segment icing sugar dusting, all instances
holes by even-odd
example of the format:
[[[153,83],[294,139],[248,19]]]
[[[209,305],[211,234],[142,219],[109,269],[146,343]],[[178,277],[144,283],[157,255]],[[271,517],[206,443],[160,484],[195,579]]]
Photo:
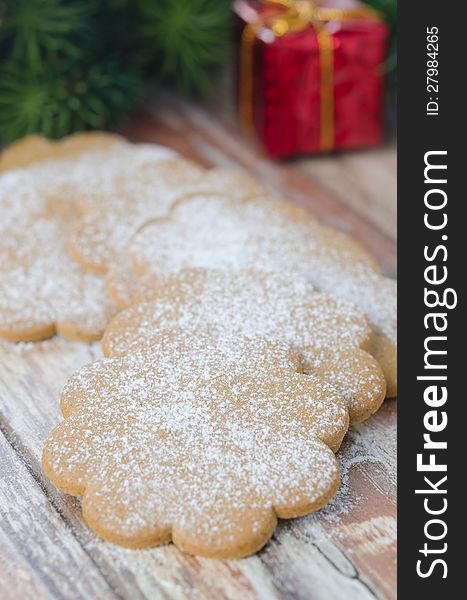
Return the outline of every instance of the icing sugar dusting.
[[[151,282],[142,294],[154,298],[153,302],[135,306],[120,314],[108,327],[103,342],[104,352],[111,357],[157,345],[161,331],[179,327],[188,332],[204,332],[221,337],[237,335],[284,341],[292,345],[301,356],[303,370],[308,373],[318,373],[338,390],[349,405],[352,418],[359,419],[373,412],[379,407],[385,392],[384,379],[376,361],[360,349],[369,339],[370,331],[366,320],[355,306],[319,293],[307,282],[299,277],[252,271],[211,271],[196,269],[182,271],[159,287]]]
[[[131,150],[123,149],[91,152],[69,159],[44,161],[25,168],[8,171],[0,176],[0,205],[2,209],[0,263],[0,335],[12,339],[26,340],[49,335],[56,329],[69,338],[99,339],[110,317],[116,309],[105,292],[103,280],[83,270],[65,251],[70,227],[77,216],[77,199],[84,190],[98,188],[114,178],[117,172],[128,169],[127,174],[136,166],[160,159],[167,154],[149,146]]]
[[[160,279],[184,267],[226,268],[256,268],[283,273],[293,273],[306,279],[318,289],[358,305],[367,315],[371,322],[395,342],[396,295],[395,282],[382,276],[378,271],[374,260],[358,243],[341,233],[321,226],[309,217],[292,215],[284,203],[262,198],[243,203],[234,201],[224,196],[208,197],[200,195],[178,205],[171,218],[147,225],[134,238],[129,250],[135,272],[141,275],[149,273]]]
[[[149,169],[140,169],[130,177],[118,175],[106,189],[101,187],[92,195],[82,196],[80,204],[84,213],[71,233],[69,243],[71,253],[89,269],[103,273],[120,266],[122,253],[126,254],[128,244],[137,231],[149,221],[168,216],[172,207],[178,202],[192,195],[222,193],[240,200],[264,193],[262,187],[256,182],[240,172],[226,169],[213,169],[205,171],[192,163],[179,159],[160,161]]]

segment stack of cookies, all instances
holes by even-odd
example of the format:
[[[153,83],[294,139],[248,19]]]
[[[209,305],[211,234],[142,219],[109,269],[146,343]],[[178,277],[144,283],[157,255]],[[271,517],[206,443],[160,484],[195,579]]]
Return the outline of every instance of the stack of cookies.
[[[46,441],[43,456],[44,471],[62,491],[82,497],[83,516],[91,528],[106,540],[137,548],[173,542],[181,549],[204,556],[235,559],[260,549],[272,535],[278,519],[298,517],[322,507],[339,488],[339,464],[335,455],[350,424],[370,418],[387,396],[396,396],[396,283],[382,275],[375,260],[358,243],[342,233],[322,226],[306,211],[282,199],[271,198],[258,183],[242,173],[221,169],[206,170],[157,145],[133,145],[112,134],[80,134],[55,143],[33,135],[8,148],[0,157],[0,337],[13,341],[36,341],[57,334],[83,342],[102,339],[103,358],[85,366],[72,376],[61,394],[63,420]]]

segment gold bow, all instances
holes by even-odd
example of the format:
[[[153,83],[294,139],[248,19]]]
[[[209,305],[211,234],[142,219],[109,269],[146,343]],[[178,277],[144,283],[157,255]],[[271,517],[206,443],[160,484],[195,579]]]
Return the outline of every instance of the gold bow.
[[[322,151],[330,151],[334,145],[334,113],[333,90],[333,47],[332,36],[325,26],[327,22],[355,19],[379,19],[378,13],[367,5],[360,5],[354,9],[344,9],[324,7],[315,0],[265,0],[265,4],[275,5],[280,9],[278,13],[267,17],[259,17],[258,20],[247,24],[242,33],[240,53],[240,82],[239,87],[241,119],[248,130],[253,131],[253,48],[258,30],[264,27],[272,31],[276,37],[281,37],[289,33],[302,31],[310,26],[314,27],[317,37],[320,61],[320,146]]]

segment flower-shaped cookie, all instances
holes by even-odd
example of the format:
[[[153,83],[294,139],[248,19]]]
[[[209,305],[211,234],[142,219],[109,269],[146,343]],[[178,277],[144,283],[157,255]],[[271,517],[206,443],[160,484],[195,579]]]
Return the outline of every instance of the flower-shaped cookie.
[[[332,450],[337,449],[348,426],[347,409],[336,392],[319,378],[296,373],[297,361],[287,346],[255,340],[203,338],[176,331],[162,333],[157,347],[150,351],[95,362],[81,369],[71,378],[63,391],[61,405],[65,419],[48,437],[43,454],[43,464],[46,474],[64,492],[82,497],[83,516],[90,527],[107,540],[131,547],[142,547],[173,542],[183,550],[208,557],[235,558],[249,555],[264,545],[273,533],[278,518],[294,518],[322,507],[338,489],[339,467]]]
[[[152,301],[134,305],[118,314],[110,323],[103,338],[103,351],[106,356],[123,356],[128,353],[158,346],[161,332],[176,327],[188,332],[202,332],[223,338],[232,336],[255,337],[289,343],[300,356],[303,372],[318,375],[338,391],[347,404],[352,422],[357,422],[367,418],[378,409],[384,399],[386,388],[384,376],[377,362],[365,349],[370,343],[371,332],[365,317],[352,305],[315,291],[309,283],[295,276],[271,274],[260,271],[234,271],[194,269],[183,270],[163,283],[152,283],[140,291],[140,299],[152,297]]]
[[[396,286],[394,281],[381,275],[375,261],[357,242],[340,232],[321,226],[302,209],[294,208],[288,203],[258,198],[240,204],[224,197],[197,196],[183,202],[176,207],[169,218],[155,221],[143,228],[134,238],[129,251],[133,269],[137,275],[161,280],[184,267],[225,268],[252,268],[283,273],[293,272],[308,281],[319,290],[352,303],[366,314],[375,333],[374,350],[383,365],[390,395],[396,392],[396,380],[394,368],[396,341]],[[118,290],[118,276],[114,275],[111,287]]]
[[[69,139],[83,151],[68,159],[50,159],[37,148],[37,160],[33,161],[33,154],[29,155],[30,165],[23,168],[14,168],[14,153],[9,159],[10,170],[0,175],[0,208],[3,216],[0,225],[0,336],[12,340],[34,340],[50,336],[56,331],[70,338],[89,340],[100,339],[109,318],[116,310],[105,291],[103,280],[85,271],[65,252],[70,226],[77,218],[77,201],[83,191],[102,187],[117,174],[126,170],[129,175],[135,166],[154,164],[170,152],[156,147],[132,146],[128,144],[112,144],[107,148],[86,152],[82,148],[85,141],[89,147],[90,141],[86,136]],[[64,141],[58,147],[67,147]],[[37,140],[32,146],[41,145]]]
[[[115,308],[105,292],[103,280],[83,271],[65,252],[64,230],[75,214],[72,206],[58,203],[40,193],[27,170],[15,170],[0,177],[0,201],[5,219],[1,225],[0,259],[0,337],[15,341],[40,339],[58,332],[70,338],[89,340],[100,338],[109,319],[115,313]]]
[[[127,248],[132,238],[144,224],[152,220],[168,216],[172,207],[178,202],[192,195],[202,193],[208,194],[223,193],[240,201],[256,195],[264,194],[263,188],[257,183],[241,172],[220,168],[207,171],[188,161],[174,158],[159,163],[144,170],[140,169],[131,175],[116,176],[106,189],[98,188],[95,192],[81,197],[80,206],[83,213],[71,233],[68,248],[72,256],[88,271],[102,274],[119,271],[127,256]]]
[[[309,262],[302,267],[311,271],[313,266],[322,270],[334,265],[354,269],[361,265],[369,266],[374,270],[378,269],[376,261],[355,241],[344,234],[321,226],[306,210],[286,201],[273,200],[264,196],[251,199],[247,202],[239,202],[224,194],[199,194],[179,203],[169,217],[156,220],[146,225],[134,238],[129,250],[135,272],[141,274],[165,275],[184,267],[196,266],[205,267],[254,265],[247,263],[257,263],[267,259],[266,266],[294,266],[307,256]]]
[[[242,202],[254,202],[264,206],[265,210],[263,215],[264,219],[278,219],[278,223],[291,221],[296,225],[316,222],[309,212],[293,203],[276,200],[272,203],[267,200],[263,201],[264,195],[264,190],[247,176],[236,172],[223,169],[213,169],[208,171],[198,187],[192,186],[191,194],[181,195],[174,206],[190,201],[191,196],[199,197],[199,188],[203,186],[206,190],[203,197],[208,198],[208,208],[213,200],[217,204],[219,198],[229,206],[238,205],[240,211]],[[106,275],[106,285],[110,298],[121,308],[126,308],[136,301],[141,282],[146,276],[137,274],[132,265],[131,257],[127,249],[118,255],[118,259],[112,262]],[[215,245],[209,251],[198,254],[190,246],[190,240],[184,240],[176,230],[173,242],[179,246],[176,252],[172,253],[166,264],[166,269],[161,265],[159,277],[163,271],[165,275],[175,272],[184,267],[186,263],[193,266],[208,266],[210,260],[216,260],[215,256],[217,252]],[[206,223],[209,230],[207,235],[211,234],[215,237],[215,228],[208,210],[206,217]],[[166,222],[167,218],[151,219],[157,226]],[[166,236],[161,242],[161,250],[168,245],[168,240]],[[148,269],[149,280],[154,280],[152,269]],[[202,236],[206,236],[206,231],[201,229],[197,232]],[[184,251],[189,255],[179,260]],[[139,238],[138,231],[133,236]]]

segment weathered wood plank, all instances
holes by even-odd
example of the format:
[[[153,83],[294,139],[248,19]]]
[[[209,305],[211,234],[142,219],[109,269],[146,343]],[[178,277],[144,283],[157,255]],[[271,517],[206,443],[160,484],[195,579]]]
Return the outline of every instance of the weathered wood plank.
[[[357,566],[360,557],[358,547],[351,539],[357,529],[351,529],[367,518],[367,513],[359,508],[363,501],[378,508],[381,503],[373,484],[367,449],[355,459],[357,449],[353,443],[341,454],[345,472],[346,459],[352,469],[359,473],[360,483],[357,492],[352,488],[354,479],[344,474],[344,487],[334,505],[315,515],[302,519],[281,524],[272,542],[258,555],[242,561],[212,561],[185,556],[172,546],[141,551],[122,549],[97,539],[82,523],[78,502],[59,493],[44,477],[40,468],[40,455],[43,441],[51,428],[59,421],[58,398],[60,389],[68,376],[77,368],[100,353],[97,347],[55,339],[37,344],[15,346],[4,342],[0,347],[0,410],[3,422],[16,449],[24,458],[46,496],[44,501],[51,503],[50,510],[58,510],[68,529],[72,530],[77,541],[112,589],[122,598],[184,598],[193,596],[233,600],[299,598],[342,598],[342,589],[346,590],[346,598],[392,597],[384,592],[384,588],[390,589],[394,582],[383,570],[381,582],[374,576],[364,560]],[[387,469],[387,465],[378,463],[377,471]],[[351,555],[349,548],[357,548],[357,555]],[[389,509],[394,510],[394,505],[388,504]]]
[[[318,183],[328,192],[342,203],[368,220],[390,238],[396,239],[397,222],[396,215],[396,199],[397,195],[396,184],[396,168],[394,147],[384,148],[343,154],[334,156],[316,157],[312,159],[301,159],[295,165],[305,174]]]
[[[17,600],[23,598],[54,599],[64,599],[77,600],[87,598],[114,599],[116,596],[66,524],[44,494],[39,484],[4,436],[0,434],[0,597],[5,600],[9,598]]]

